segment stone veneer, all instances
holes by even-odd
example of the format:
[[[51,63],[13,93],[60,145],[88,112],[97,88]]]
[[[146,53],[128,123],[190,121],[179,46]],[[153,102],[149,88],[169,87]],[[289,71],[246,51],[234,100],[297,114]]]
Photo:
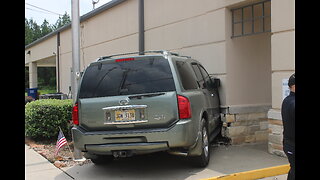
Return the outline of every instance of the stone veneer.
[[[270,109],[268,112],[255,112],[245,113],[229,114],[224,114],[222,119],[223,123],[222,135],[231,139],[231,144],[236,145],[236,144],[251,143],[259,143],[268,142],[268,152],[279,156],[286,157],[285,153],[283,151],[283,146],[282,142],[283,138],[283,126],[281,118],[281,114],[279,110]]]
[[[268,113],[268,127],[269,131],[268,140],[268,151],[269,153],[281,156],[286,157],[286,156],[283,150],[283,125],[282,121],[281,114],[280,110],[270,109]]]
[[[253,113],[231,114],[226,114],[224,118],[223,128],[222,132],[223,136],[225,136],[231,139],[231,144],[253,143],[266,142],[268,139],[268,125],[267,112],[261,112],[257,113]]]

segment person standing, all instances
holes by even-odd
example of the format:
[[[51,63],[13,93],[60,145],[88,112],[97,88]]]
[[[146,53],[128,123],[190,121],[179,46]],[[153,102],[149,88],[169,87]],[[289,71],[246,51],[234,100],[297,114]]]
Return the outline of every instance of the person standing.
[[[290,180],[294,180],[295,178],[295,73],[290,76],[290,77],[288,81],[288,85],[290,90],[290,94],[283,100],[282,105],[281,112],[283,124],[283,149],[287,157],[290,164],[290,169],[288,173],[287,179]]]

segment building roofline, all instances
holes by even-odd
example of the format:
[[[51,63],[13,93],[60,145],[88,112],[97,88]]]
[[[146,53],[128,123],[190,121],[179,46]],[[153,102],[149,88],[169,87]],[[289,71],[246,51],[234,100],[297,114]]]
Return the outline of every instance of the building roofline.
[[[90,18],[107,10],[117,5],[122,3],[123,2],[127,0],[113,0],[101,6],[96,9],[85,14],[80,17],[80,23]],[[71,27],[71,22],[67,24],[46,35],[40,38],[25,46],[25,50],[47,39]]]

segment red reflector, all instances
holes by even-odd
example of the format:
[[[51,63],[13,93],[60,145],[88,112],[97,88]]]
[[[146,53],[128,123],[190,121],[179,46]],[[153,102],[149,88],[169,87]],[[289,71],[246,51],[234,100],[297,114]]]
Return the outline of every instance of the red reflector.
[[[73,108],[72,115],[73,124],[75,125],[79,125],[79,121],[78,108],[78,104],[76,103]]]
[[[191,110],[191,106],[190,101],[186,97],[179,95],[177,95],[178,102],[179,118],[182,119],[188,119],[192,117]]]
[[[131,61],[135,59],[133,58],[125,58],[123,59],[118,59],[114,61],[116,62],[120,62],[127,61]]]

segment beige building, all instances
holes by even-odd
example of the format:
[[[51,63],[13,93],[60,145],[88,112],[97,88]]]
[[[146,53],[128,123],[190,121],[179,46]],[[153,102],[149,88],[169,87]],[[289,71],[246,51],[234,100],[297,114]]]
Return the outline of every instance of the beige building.
[[[81,72],[91,62],[101,56],[122,53],[139,51],[139,40],[141,36],[140,31],[144,36],[144,50],[167,50],[192,57],[200,61],[211,74],[221,79],[221,101],[224,115],[225,127],[224,134],[231,138],[233,144],[269,141],[269,151],[278,154],[282,154],[282,124],[280,111],[284,88],[283,83],[295,70],[295,0],[289,0],[147,0],[143,1],[137,0],[114,0],[82,16],[80,27],[80,66]],[[26,46],[25,51],[25,63],[29,68],[30,87],[37,87],[37,67],[46,66],[56,67],[57,75],[57,90],[67,94],[71,85],[72,46],[71,35],[71,25],[69,24]],[[139,30],[139,6],[140,2],[144,2],[144,31]]]

